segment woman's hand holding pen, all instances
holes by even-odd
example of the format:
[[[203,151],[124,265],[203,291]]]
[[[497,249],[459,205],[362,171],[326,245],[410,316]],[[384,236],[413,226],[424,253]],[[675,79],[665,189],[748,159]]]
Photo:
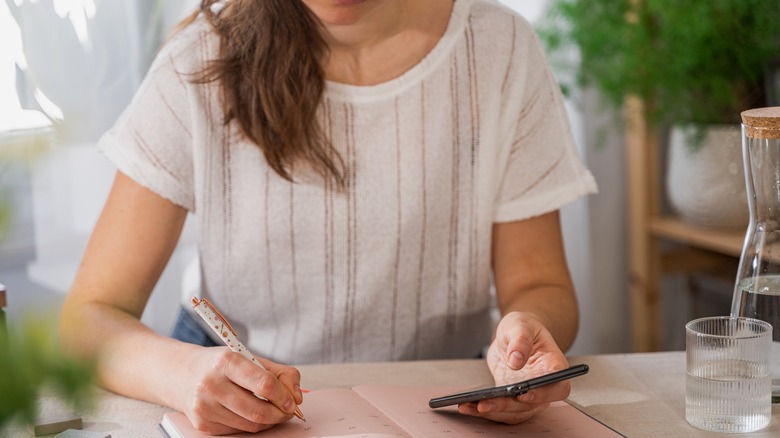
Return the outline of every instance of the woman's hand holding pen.
[[[258,358],[266,369],[260,368],[244,357],[226,347],[202,348],[200,355],[189,364],[185,364],[194,375],[181,410],[185,413],[197,430],[210,434],[224,434],[240,432],[258,432],[290,419],[302,398],[300,387],[300,375],[297,369]],[[267,400],[262,400],[256,396],[261,396]]]
[[[530,313],[512,312],[503,317],[498,326],[495,338],[488,351],[487,362],[497,385],[509,384],[567,368],[569,362],[554,340],[551,334],[537,318]],[[512,424],[516,424],[526,420],[535,414],[545,409],[551,402],[565,399],[570,394],[570,383],[566,380],[532,390],[527,393],[515,398],[506,397],[483,400],[477,403],[467,403],[459,405],[459,413],[481,417],[496,421]]]

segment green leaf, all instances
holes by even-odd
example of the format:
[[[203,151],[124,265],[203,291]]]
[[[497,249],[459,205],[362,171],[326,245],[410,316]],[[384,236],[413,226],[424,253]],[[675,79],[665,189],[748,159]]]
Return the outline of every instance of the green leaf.
[[[739,113],[745,109],[766,106],[765,77],[769,70],[780,58],[780,26],[775,22],[780,14],[780,2],[773,0],[717,0],[681,2],[676,0],[553,0],[537,29],[565,89],[578,85],[590,85],[598,89],[607,105],[619,110],[628,96],[641,97],[649,106],[648,120],[654,125],[682,122],[689,123],[739,123]],[[559,70],[566,64],[556,59],[569,57],[572,49],[579,52],[579,62],[565,71]]]

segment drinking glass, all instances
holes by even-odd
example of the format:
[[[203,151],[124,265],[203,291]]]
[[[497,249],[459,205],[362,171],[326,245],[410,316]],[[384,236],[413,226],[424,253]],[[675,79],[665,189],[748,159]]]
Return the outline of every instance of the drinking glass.
[[[703,430],[732,433],[757,431],[769,425],[772,413],[770,363],[771,325],[762,320],[725,316],[699,318],[686,324],[686,420],[692,425]]]

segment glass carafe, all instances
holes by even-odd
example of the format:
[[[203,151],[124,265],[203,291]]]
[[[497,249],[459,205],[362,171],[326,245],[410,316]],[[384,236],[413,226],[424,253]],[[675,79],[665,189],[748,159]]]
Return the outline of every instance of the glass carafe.
[[[773,325],[772,354],[772,403],[780,403],[780,107],[750,109],[742,113],[742,146],[750,220],[739,264],[731,310],[732,316],[742,316],[760,319]]]

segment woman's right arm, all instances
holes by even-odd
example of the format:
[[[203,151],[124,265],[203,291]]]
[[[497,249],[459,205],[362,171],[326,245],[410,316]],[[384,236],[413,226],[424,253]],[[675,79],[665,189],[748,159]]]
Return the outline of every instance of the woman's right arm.
[[[263,370],[225,347],[206,348],[184,343],[158,334],[141,323],[140,319],[152,290],[175,248],[188,212],[117,171],[111,191],[88,244],[74,283],[63,305],[59,333],[64,347],[75,355],[96,362],[100,385],[117,393],[167,406],[185,413],[200,431],[216,434],[261,430],[288,419],[301,401],[298,372],[293,368],[262,360],[268,371]],[[267,398],[271,403],[258,399],[253,393]]]

